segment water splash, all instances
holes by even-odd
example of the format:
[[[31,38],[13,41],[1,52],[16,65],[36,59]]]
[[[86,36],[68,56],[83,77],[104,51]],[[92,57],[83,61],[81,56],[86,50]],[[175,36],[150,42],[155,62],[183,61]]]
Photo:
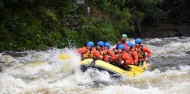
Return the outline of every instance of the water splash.
[[[141,76],[137,77],[128,77],[124,76],[119,79],[115,79],[111,78],[107,72],[101,72],[97,70],[89,70],[84,73],[80,71],[80,56],[75,53],[76,48],[74,47],[71,49],[65,48],[61,49],[53,48],[49,50],[45,51],[24,51],[25,54],[21,56],[14,56],[10,55],[12,59],[9,58],[5,61],[11,61],[11,63],[7,65],[3,65],[3,72],[0,73],[0,94],[63,94],[108,94],[106,93],[117,94],[133,93],[140,94],[189,94],[190,90],[190,70],[189,53],[187,53],[190,49],[190,38],[164,38],[160,39],[144,39],[143,42],[146,45],[151,49],[153,53],[151,60],[157,69],[153,71],[148,71],[144,72]],[[72,57],[70,59],[62,60],[59,59],[59,55],[62,53],[66,54]],[[1,58],[5,53],[0,53]],[[131,42],[135,40],[130,39]]]

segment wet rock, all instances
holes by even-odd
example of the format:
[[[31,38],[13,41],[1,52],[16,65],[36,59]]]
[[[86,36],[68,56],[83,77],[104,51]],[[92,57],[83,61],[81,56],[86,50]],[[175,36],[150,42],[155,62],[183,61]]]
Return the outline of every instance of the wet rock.
[[[190,54],[190,51],[185,52],[188,54]]]
[[[10,51],[6,52],[2,55],[9,55],[15,57],[23,57],[27,55],[27,54],[23,52],[19,52]]]
[[[190,36],[190,24],[188,23],[184,23],[180,25],[179,25],[175,23],[165,23],[160,22],[157,27],[151,26],[153,25],[143,24],[142,27],[142,34],[144,38],[157,38],[172,37],[177,37]],[[137,34],[133,34],[135,35],[131,34],[131,36],[129,33],[130,38],[131,37],[134,37],[135,38],[140,36]]]
[[[174,29],[174,31],[178,34],[175,34],[175,36],[180,37],[184,36],[183,35],[183,33],[178,29]]]
[[[0,65],[0,72],[2,72],[2,67]]]
[[[168,37],[175,37],[175,34],[169,34]]]
[[[6,62],[0,61],[0,63],[4,63]]]

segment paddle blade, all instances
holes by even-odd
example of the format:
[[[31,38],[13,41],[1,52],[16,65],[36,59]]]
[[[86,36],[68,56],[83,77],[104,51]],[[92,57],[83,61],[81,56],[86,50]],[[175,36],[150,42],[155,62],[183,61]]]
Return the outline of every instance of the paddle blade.
[[[62,60],[70,59],[71,57],[69,55],[65,54],[60,54],[59,58]]]
[[[155,68],[154,66],[151,62],[150,65],[153,71]]]
[[[148,63],[152,70],[156,69],[155,68],[153,64],[147,60]]]

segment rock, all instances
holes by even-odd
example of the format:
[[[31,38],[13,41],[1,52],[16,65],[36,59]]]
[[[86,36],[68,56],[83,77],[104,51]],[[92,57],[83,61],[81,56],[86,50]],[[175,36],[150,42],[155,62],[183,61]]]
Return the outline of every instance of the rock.
[[[174,37],[175,35],[170,33],[168,36],[169,37]]]
[[[2,72],[2,67],[0,65],[0,72]]]
[[[190,51],[185,52],[188,54],[190,54]]]

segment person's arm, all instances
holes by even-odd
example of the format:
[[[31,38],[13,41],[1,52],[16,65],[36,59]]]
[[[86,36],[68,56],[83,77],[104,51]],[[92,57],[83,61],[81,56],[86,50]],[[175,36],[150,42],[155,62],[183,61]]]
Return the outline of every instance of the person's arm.
[[[81,47],[83,48],[80,48],[76,51],[81,54],[82,54],[86,53],[87,49],[86,47]]]
[[[145,46],[143,46],[142,50],[147,53],[147,54],[146,58],[150,58],[151,56],[151,51]]]
[[[129,54],[128,53],[124,53],[122,56],[122,57],[124,60],[127,66],[128,65],[129,65],[133,63],[133,61]]]
[[[132,54],[134,58],[134,64],[137,65],[138,65],[138,55],[136,51],[133,51]]]
[[[118,61],[119,55],[117,53],[115,56],[115,61]]]
[[[103,59],[103,55],[102,57],[94,48],[93,50],[93,55],[98,59],[102,60]]]
[[[110,50],[109,48],[108,53],[110,56],[115,58],[115,55],[112,50]]]

